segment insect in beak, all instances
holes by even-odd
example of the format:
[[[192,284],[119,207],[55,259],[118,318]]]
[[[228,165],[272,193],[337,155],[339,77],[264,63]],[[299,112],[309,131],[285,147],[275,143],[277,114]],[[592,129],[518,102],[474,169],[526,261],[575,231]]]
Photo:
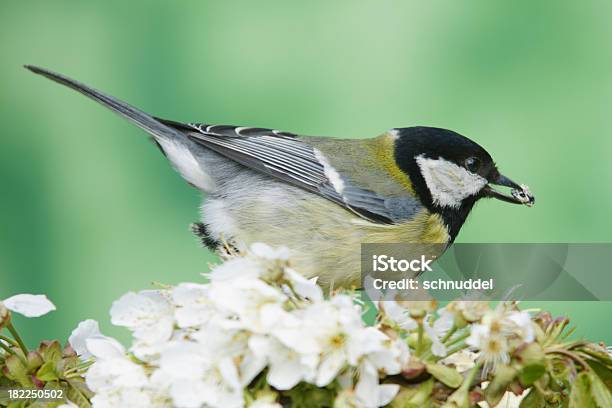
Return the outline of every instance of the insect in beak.
[[[510,179],[498,173],[497,173],[496,177],[492,180],[484,187],[483,192],[485,196],[494,198],[511,203],[526,205],[530,207],[534,205],[535,201],[535,197],[531,193],[526,185],[519,185]],[[510,195],[501,192],[493,188],[492,185],[502,186],[511,188]]]

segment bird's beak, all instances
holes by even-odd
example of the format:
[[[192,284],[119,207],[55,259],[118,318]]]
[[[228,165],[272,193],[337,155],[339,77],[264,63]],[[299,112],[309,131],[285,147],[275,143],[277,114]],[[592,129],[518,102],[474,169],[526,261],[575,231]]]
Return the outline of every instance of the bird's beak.
[[[535,198],[531,193],[526,185],[519,185],[508,178],[498,173],[497,174],[494,179],[489,182],[483,189],[484,195],[488,197],[492,197],[500,200],[516,204],[523,204],[530,207],[535,203]],[[501,192],[494,189],[492,185],[502,186],[511,188],[510,195]]]

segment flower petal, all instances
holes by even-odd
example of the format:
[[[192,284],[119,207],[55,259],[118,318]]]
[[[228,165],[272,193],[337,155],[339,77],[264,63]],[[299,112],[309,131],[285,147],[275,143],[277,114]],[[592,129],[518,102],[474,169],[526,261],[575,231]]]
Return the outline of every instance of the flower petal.
[[[108,359],[121,358],[125,356],[125,348],[116,340],[109,337],[104,336],[100,337],[96,337],[85,339],[86,348],[89,353],[99,359]]]
[[[28,317],[39,317],[57,309],[48,299],[45,295],[18,294],[3,301],[4,305],[10,310]]]
[[[70,345],[81,358],[85,359],[89,359],[92,355],[87,348],[86,341],[87,339],[97,337],[103,337],[103,336],[99,329],[99,323],[92,319],[88,319],[79,323],[77,327],[72,332],[68,340]]]

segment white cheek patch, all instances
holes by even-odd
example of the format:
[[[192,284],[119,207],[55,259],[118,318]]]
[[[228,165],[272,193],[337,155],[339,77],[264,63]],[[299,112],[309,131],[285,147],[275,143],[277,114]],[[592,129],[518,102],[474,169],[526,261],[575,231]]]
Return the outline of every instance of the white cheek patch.
[[[487,184],[487,180],[479,175],[472,173],[462,167],[443,159],[429,159],[420,154],[416,160],[430,192],[434,203],[442,207],[459,208],[463,199],[476,194]]]

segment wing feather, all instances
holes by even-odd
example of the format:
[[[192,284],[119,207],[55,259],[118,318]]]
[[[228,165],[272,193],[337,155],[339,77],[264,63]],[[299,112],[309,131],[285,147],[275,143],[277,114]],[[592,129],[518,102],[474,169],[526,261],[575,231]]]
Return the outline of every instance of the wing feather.
[[[419,207],[413,196],[409,196],[390,199],[375,192],[352,183],[349,178],[336,172],[318,150],[293,133],[264,128],[201,124],[197,123],[181,124],[169,121],[162,122],[185,130],[190,139],[220,154],[245,166],[322,196],[340,205],[367,220],[384,224],[393,224],[413,217]],[[330,172],[336,176],[330,177]]]

